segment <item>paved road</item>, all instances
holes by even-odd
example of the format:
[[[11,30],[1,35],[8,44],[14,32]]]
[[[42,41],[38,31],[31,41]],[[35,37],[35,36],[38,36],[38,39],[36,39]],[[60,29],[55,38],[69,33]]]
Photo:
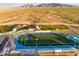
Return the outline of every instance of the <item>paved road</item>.
[[[7,41],[1,45],[3,45],[3,47],[1,53],[2,54],[5,48],[9,41],[8,37],[4,35],[1,35],[8,38],[4,39]]]
[[[54,22],[52,23],[35,23],[38,25],[61,25],[72,26],[79,26],[79,24],[72,24],[64,23]]]

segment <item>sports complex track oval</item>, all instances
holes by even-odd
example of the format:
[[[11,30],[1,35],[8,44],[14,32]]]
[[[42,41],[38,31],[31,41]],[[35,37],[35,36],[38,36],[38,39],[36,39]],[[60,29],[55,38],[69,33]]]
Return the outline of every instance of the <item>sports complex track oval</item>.
[[[15,44],[15,48],[18,49],[53,49],[64,48],[62,49],[71,48],[79,48],[79,38],[72,34],[70,34],[63,32],[30,32],[28,33],[20,34],[16,35],[13,39],[13,43]]]

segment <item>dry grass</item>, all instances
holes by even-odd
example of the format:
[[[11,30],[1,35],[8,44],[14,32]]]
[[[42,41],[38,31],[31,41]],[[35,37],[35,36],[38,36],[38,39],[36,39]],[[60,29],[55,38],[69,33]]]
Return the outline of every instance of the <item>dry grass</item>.
[[[71,23],[77,23],[78,25],[79,21],[79,8],[56,8],[46,7],[34,8],[36,7],[32,8],[34,7],[30,8],[16,7],[18,8],[0,8],[0,25],[15,24],[27,24],[35,22],[38,23],[51,23],[56,22]]]

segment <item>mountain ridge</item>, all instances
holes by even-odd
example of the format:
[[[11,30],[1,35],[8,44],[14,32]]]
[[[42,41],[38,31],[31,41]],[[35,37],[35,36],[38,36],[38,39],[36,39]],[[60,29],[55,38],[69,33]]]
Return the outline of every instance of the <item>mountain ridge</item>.
[[[38,4],[34,5],[36,4],[30,4],[20,6],[22,7],[77,7],[74,5],[65,4],[53,3],[41,3],[43,4]]]

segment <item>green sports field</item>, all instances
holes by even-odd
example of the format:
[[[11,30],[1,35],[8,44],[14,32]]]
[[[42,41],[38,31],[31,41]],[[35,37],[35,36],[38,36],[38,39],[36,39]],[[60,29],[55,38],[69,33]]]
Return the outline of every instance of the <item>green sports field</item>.
[[[47,33],[42,34],[38,33],[40,34],[28,34],[19,36],[18,41],[20,44],[27,46],[37,46],[35,45],[39,46],[43,46],[54,45],[62,45],[73,44],[73,41],[72,41],[68,39],[67,39],[65,34],[60,34],[56,33],[50,34],[45,34]]]

